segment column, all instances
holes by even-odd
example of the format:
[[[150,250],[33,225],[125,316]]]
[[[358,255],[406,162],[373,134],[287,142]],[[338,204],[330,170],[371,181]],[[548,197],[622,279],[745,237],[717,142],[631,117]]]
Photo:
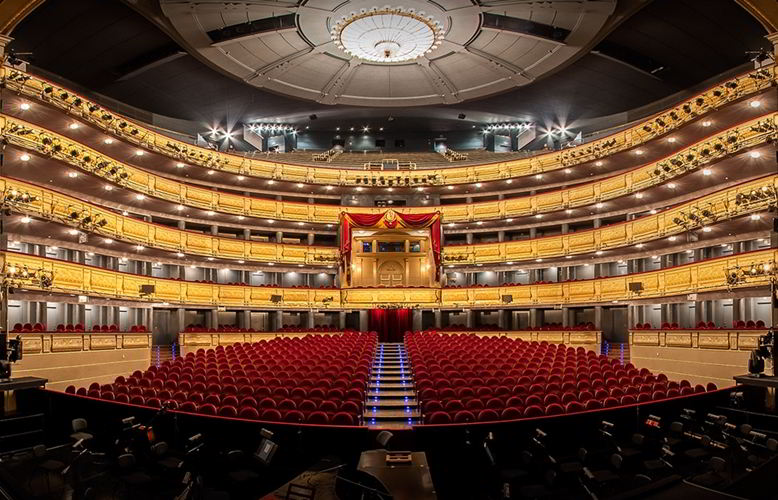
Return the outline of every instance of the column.
[[[570,322],[570,309],[567,307],[563,307],[562,310],[562,326],[565,328],[572,326]]]
[[[506,313],[507,311],[501,308],[498,312],[498,327],[501,331],[506,329]]]
[[[594,319],[595,329],[598,330],[602,330],[603,307],[601,306],[595,306],[594,311]]]
[[[470,309],[465,310],[466,328],[473,328],[474,326],[474,310]]]
[[[369,323],[368,312],[370,311],[364,310],[360,310],[359,313],[359,327],[360,331],[368,331],[369,329]]]
[[[343,331],[346,327],[346,312],[344,311],[338,311],[338,328]]]
[[[311,329],[315,327],[315,319],[313,310],[310,310],[305,313],[306,324],[305,328]]]
[[[277,310],[273,315],[275,319],[273,327],[272,326],[273,331],[277,331],[281,329],[283,325],[283,311],[281,310]]]
[[[434,325],[436,329],[438,329],[442,328],[442,311],[439,309],[435,309],[434,312]]]
[[[422,309],[412,309],[412,331],[418,331],[422,330]]]
[[[534,308],[529,310],[529,327],[531,328],[535,328],[539,326],[540,326],[538,322],[538,310]]]

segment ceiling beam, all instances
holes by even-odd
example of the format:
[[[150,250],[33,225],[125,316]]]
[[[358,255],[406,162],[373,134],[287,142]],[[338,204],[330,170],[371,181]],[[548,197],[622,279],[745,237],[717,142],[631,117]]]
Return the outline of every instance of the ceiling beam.
[[[341,67],[325,86],[321,89],[321,98],[317,101],[326,104],[336,104],[340,95],[350,80],[358,66],[361,65],[361,61],[353,57]]]

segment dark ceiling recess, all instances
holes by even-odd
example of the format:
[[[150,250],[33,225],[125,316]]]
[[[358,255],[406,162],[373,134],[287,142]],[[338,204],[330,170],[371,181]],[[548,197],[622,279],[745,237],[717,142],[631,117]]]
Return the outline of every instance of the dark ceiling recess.
[[[528,20],[488,13],[483,14],[483,27],[513,32],[558,42],[563,42],[571,32],[569,30]]]
[[[276,31],[286,29],[292,29],[296,27],[295,20],[295,14],[289,14],[285,15],[260,19],[246,23],[237,24],[206,32],[214,43],[221,43],[232,40],[246,37],[266,32]]]
[[[667,68],[664,65],[650,57],[646,56],[619,44],[607,41],[599,43],[592,52],[618,61],[650,74],[657,75]]]

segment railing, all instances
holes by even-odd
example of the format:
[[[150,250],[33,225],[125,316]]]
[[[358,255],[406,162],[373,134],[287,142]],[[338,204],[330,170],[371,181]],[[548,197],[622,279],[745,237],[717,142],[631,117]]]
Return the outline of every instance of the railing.
[[[444,248],[443,263],[464,265],[526,261],[535,259],[560,257],[583,254],[599,250],[613,249],[646,242],[683,233],[692,227],[680,223],[675,219],[687,219],[683,216],[693,213],[706,212],[705,221],[710,224],[752,213],[760,212],[776,205],[776,189],[778,185],[778,175],[770,175],[704,196],[698,199],[671,207],[661,212],[629,221],[589,230],[532,239],[467,245],[448,246]],[[742,204],[738,198],[753,192],[760,193],[760,200]],[[702,223],[695,228],[702,228]]]
[[[281,244],[219,237],[158,225],[118,214],[99,206],[36,185],[7,178],[0,178],[0,191],[7,193],[14,191],[29,193],[37,198],[34,202],[19,204],[14,207],[27,215],[32,215],[67,225],[74,225],[89,218],[93,221],[105,221],[102,225],[91,225],[86,231],[139,245],[145,245],[160,249],[200,256],[212,256],[226,259],[293,264],[322,265],[333,265],[338,261],[339,250],[333,247]],[[78,213],[77,220],[71,216]]]
[[[703,292],[760,287],[767,288],[771,276],[759,276],[733,287],[727,280],[728,269],[738,266],[745,267],[778,259],[778,251],[770,249],[717,258],[648,272],[578,281],[528,285],[473,288],[400,288],[322,289],[278,288],[197,283],[131,274],[42,257],[10,252],[1,253],[7,264],[19,267],[42,268],[53,273],[53,286],[47,291],[126,299],[213,306],[232,306],[277,309],[339,309],[343,308],[372,309],[376,307],[452,308],[475,307],[500,308],[515,308],[531,306],[585,305],[651,298],[655,299]],[[150,295],[141,295],[141,285],[154,285],[155,291]],[[630,284],[637,282],[643,284],[640,292],[630,290]],[[23,288],[37,290],[32,284],[24,284]]]
[[[3,67],[0,76],[6,87],[21,94],[50,103],[72,115],[93,124],[100,129],[140,147],[163,154],[175,159],[208,168],[263,178],[320,184],[357,185],[357,179],[362,181],[364,174],[353,170],[303,166],[253,159],[215,151],[191,145],[157,133],[117,114],[106,110],[97,104],[62,87],[14,69]],[[768,66],[725,82],[637,125],[599,140],[576,147],[529,158],[483,165],[425,170],[426,176],[419,179],[418,185],[448,185],[505,179],[547,172],[590,161],[632,148],[667,133],[720,107],[770,87],[776,79],[775,66]],[[397,171],[401,177],[413,178],[415,172],[411,170]]]
[[[590,205],[597,202],[609,200],[648,188],[703,167],[723,158],[776,140],[778,114],[771,113],[738,125],[695,144],[669,157],[605,179],[535,195],[492,201],[433,207],[401,207],[394,209],[405,214],[439,210],[445,222],[463,222],[525,216]],[[336,224],[343,207],[332,205],[310,204],[250,197],[227,193],[183,183],[120,162],[49,130],[12,117],[0,115],[0,134],[10,143],[39,154],[44,154],[87,172],[141,193],[198,208],[252,217]],[[107,167],[117,167],[128,174],[126,179],[118,179]],[[377,212],[385,209],[366,207],[362,211]]]

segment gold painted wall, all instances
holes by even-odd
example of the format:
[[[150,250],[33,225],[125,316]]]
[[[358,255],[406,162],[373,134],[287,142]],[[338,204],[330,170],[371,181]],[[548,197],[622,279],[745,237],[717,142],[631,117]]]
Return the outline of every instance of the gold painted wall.
[[[692,384],[714,382],[721,388],[734,385],[733,376],[747,373],[747,364],[751,350],[757,347],[759,337],[766,334],[766,330],[750,330],[723,329],[719,330],[635,330],[629,331],[630,345],[630,359],[636,366],[664,373],[671,379],[688,379]]]
[[[64,390],[68,385],[85,386],[92,382],[112,383],[116,376],[123,375],[148,368],[151,358],[151,333],[21,333],[24,357],[12,367],[14,376],[32,376],[48,378],[47,389]]]

